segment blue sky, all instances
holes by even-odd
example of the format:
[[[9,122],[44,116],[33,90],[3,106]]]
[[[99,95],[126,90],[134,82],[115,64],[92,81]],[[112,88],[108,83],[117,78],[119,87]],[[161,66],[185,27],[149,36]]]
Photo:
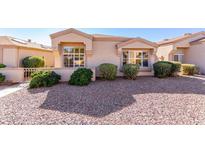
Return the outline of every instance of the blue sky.
[[[147,39],[151,41],[159,41],[166,38],[171,38],[179,36],[184,34],[185,33],[191,33],[201,31],[205,31],[205,28],[79,28],[78,30],[91,34],[104,34],[120,36],[135,37],[141,37]],[[0,36],[5,35],[11,36],[23,39],[30,39],[35,42],[40,43],[47,45],[51,44],[49,36],[50,34],[63,30],[65,30],[61,28],[0,28]]]

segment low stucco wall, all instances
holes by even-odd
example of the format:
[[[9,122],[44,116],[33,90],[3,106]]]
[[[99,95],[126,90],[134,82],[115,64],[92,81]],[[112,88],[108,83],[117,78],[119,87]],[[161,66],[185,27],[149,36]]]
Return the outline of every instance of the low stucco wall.
[[[65,68],[54,68],[53,71],[60,75],[61,75],[61,81],[64,82],[68,81],[70,78],[70,77],[72,74],[76,69],[70,68],[71,69]],[[96,79],[95,71],[96,73],[95,68],[91,68],[91,69],[93,72],[93,76],[92,81],[95,81]]]
[[[24,69],[22,68],[1,68],[0,71],[0,73],[6,76],[6,81],[11,82],[15,82],[13,83],[19,82],[23,82],[24,80]]]
[[[24,82],[25,81],[24,76],[24,68],[2,68],[1,70],[0,68],[0,73],[6,76],[6,81],[16,83],[20,82]],[[72,74],[76,69],[59,68],[52,68],[54,69],[50,69],[53,71],[60,75],[61,75],[61,81],[63,82],[67,82],[70,78],[70,77]],[[93,76],[92,81],[95,81],[96,80],[95,69],[96,68],[91,68],[91,69],[93,72]],[[39,70],[40,72],[40,69]]]
[[[0,73],[1,73],[6,76],[6,81],[17,83],[15,82],[21,82],[25,81],[24,76],[24,68],[2,68],[1,70],[0,68]],[[70,77],[72,74],[76,69],[60,68],[52,68],[54,69],[50,69],[55,72],[61,76],[61,81],[63,82],[67,82],[70,78]],[[153,71],[148,71],[144,70],[146,71],[140,71],[138,75],[139,76],[153,76]],[[100,77],[98,76],[100,75],[96,75],[96,68],[91,68],[91,69],[93,72],[93,76],[92,81],[94,81],[96,80],[96,76]],[[118,72],[117,76],[123,76],[123,73],[119,71]]]

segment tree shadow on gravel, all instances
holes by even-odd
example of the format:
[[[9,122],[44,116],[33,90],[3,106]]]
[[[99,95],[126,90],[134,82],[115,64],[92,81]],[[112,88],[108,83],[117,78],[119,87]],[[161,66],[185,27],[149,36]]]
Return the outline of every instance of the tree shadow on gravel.
[[[132,96],[139,94],[158,93],[181,94],[200,94],[205,95],[205,80],[195,79],[197,78],[181,77],[173,78],[161,79],[150,77],[138,77],[138,79],[134,81],[122,79],[118,79],[114,81],[98,81],[94,82],[87,86],[81,87],[76,86],[72,86],[65,84],[60,84],[53,87],[41,89],[43,90],[49,90],[48,94],[46,99],[40,107],[43,109],[54,110],[62,112],[74,113],[96,117],[103,117],[107,115],[122,109],[136,103],[136,99]],[[30,90],[30,93],[35,93],[39,91],[34,90]]]

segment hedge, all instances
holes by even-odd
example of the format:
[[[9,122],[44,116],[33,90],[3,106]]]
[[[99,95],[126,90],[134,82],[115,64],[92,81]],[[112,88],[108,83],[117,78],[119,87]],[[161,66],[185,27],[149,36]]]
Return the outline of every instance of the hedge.
[[[135,80],[139,71],[140,66],[138,65],[140,64],[125,64],[122,69],[123,71],[124,76],[128,79],[130,79]]]
[[[22,63],[23,67],[28,68],[35,68],[44,67],[45,63],[43,58],[42,57],[34,56],[30,56],[25,58],[22,60]]]
[[[61,78],[61,76],[52,71],[41,71],[39,72],[34,73],[30,76],[32,76],[32,80],[30,82],[29,87],[32,88],[47,87],[53,86],[54,85],[58,83]]]
[[[154,72],[155,77],[163,78],[171,76],[172,72],[172,64],[167,62],[163,62],[162,61],[158,62],[155,62],[157,63],[153,64]]]
[[[83,68],[78,68],[77,70],[73,72],[68,83],[72,85],[77,85],[81,86],[88,85],[91,81],[93,74],[92,70],[91,69]]]
[[[185,75],[194,75],[196,73],[196,69],[197,69],[196,65],[192,64],[182,64],[182,74]]]
[[[7,65],[1,64],[0,63],[0,68],[5,68],[6,66]]]
[[[100,77],[101,77],[106,80],[115,80],[117,75],[117,66],[113,64],[107,63],[103,63],[105,64],[101,64],[99,67]]]
[[[176,75],[176,73],[181,71],[181,64],[180,62],[168,61],[160,61],[156,62],[153,66],[154,68],[155,76],[160,78],[174,76]]]

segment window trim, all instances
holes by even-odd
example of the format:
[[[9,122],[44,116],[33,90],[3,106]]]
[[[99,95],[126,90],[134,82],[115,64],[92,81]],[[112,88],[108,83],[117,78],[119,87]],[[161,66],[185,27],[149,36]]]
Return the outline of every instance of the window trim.
[[[183,62],[184,54],[182,53],[177,53],[173,55],[173,61],[175,61],[174,57],[175,59],[175,56],[178,56],[178,61],[175,62],[181,62],[182,63]]]
[[[63,64],[64,68],[82,68],[86,66],[86,60],[85,47],[83,46],[63,46],[63,55],[62,53],[63,59]],[[78,56],[83,55],[83,59],[84,63],[83,66],[80,66],[78,63],[78,66],[75,66],[75,61],[78,61],[76,60],[75,59],[76,55],[75,51],[72,53],[65,53],[65,48],[71,48],[75,50],[76,49],[78,49],[79,51]],[[73,62],[73,66],[65,66],[65,64],[64,59],[67,54],[67,56],[71,55],[72,57]],[[81,49],[85,50],[84,51],[82,55],[80,52],[80,48]]]
[[[121,66],[123,66],[123,62],[126,61],[124,57],[124,52],[128,52],[128,57],[127,57],[129,65],[131,63],[130,60],[131,59],[137,60],[141,60],[141,63],[140,68],[149,68],[150,67],[149,56],[150,56],[149,51],[143,50],[132,50],[126,49],[128,50],[125,49],[123,50],[122,51],[122,56],[121,60],[122,58]],[[143,66],[143,60],[147,60],[148,62],[148,66]],[[130,58],[130,52],[134,52],[134,58]],[[147,53],[148,55],[148,57],[146,58],[143,57],[143,52]],[[141,53],[141,57],[139,58],[136,57],[136,53],[140,53],[139,52]]]

